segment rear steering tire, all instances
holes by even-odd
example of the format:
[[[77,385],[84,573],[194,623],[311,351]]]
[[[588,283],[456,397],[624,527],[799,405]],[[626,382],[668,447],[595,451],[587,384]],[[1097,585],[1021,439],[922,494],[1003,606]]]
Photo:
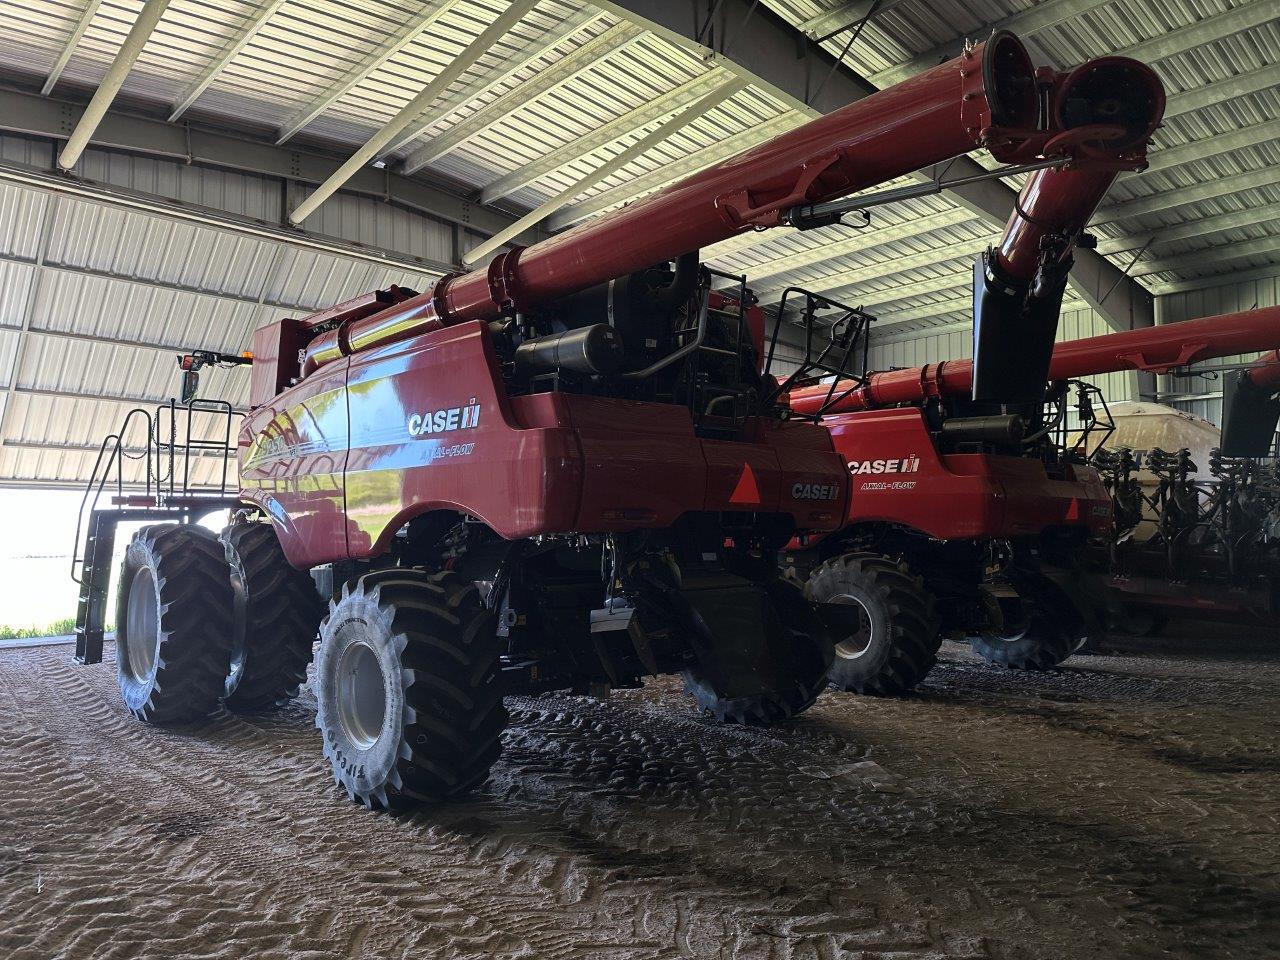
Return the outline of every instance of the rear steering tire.
[[[156,724],[180,723],[200,719],[215,709],[222,695],[232,653],[232,592],[222,546],[212,532],[195,525],[162,524],[144,527],[134,537],[123,560],[117,604],[117,667],[119,683],[125,705],[137,719]]]
[[[881,696],[898,696],[916,687],[933,667],[942,640],[934,600],[920,577],[912,575],[909,568],[877,553],[857,552],[831,558],[814,570],[806,586],[806,595],[811,602],[853,605],[858,611],[859,629],[836,640],[834,662],[830,672],[830,684],[838,690]]]
[[[781,674],[790,678],[783,686],[753,695],[728,698],[719,696],[695,666],[683,671],[685,688],[696,700],[699,711],[725,723],[765,726],[787,720],[808,709],[825,687],[833,656],[833,645],[827,629],[795,583],[778,578],[762,584],[776,615],[780,632],[771,638],[779,647],[772,653],[783,660]]]
[[[422,571],[397,568],[372,573],[347,586],[322,625],[314,685],[318,703],[317,723],[335,779],[353,799],[369,807],[399,808],[423,801],[443,801],[459,796],[483,782],[501,750],[501,734],[509,719],[501,698],[498,668],[500,645],[493,614],[482,606],[476,586],[448,571],[430,575]]]
[[[233,589],[233,645],[229,672],[225,678],[223,698],[227,707],[235,712],[250,713],[270,710],[288,703],[305,681],[313,646],[325,608],[308,572],[295,569],[288,563],[271,524],[256,522],[231,525],[221,535]]]
[[[989,632],[970,638],[971,649],[989,663],[1020,670],[1045,671],[1055,668],[1078,648],[1086,631],[1079,612],[1064,593],[1046,578],[1026,579],[1015,584],[1023,599],[1024,619],[1016,628]]]

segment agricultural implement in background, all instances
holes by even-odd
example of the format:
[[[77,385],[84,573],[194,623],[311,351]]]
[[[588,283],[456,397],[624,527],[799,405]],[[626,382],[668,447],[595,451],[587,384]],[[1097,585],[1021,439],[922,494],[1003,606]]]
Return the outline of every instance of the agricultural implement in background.
[[[1092,566],[1097,569],[1110,613],[1122,630],[1142,635],[1157,634],[1172,615],[1228,622],[1250,622],[1274,626],[1280,611],[1280,473],[1275,460],[1227,457],[1215,448],[1207,464],[1211,480],[1197,479],[1198,467],[1186,449],[1135,451],[1123,448],[1099,452],[1095,459],[1113,503],[1114,531]],[[1143,469],[1156,481],[1147,489],[1136,476]]]
[[[763,366],[764,320],[742,277],[727,277],[700,265],[697,250],[745,231],[812,220],[815,207],[982,146],[1003,163],[1041,166],[1105,154],[1113,172],[1137,164],[1162,96],[1152,74],[1132,61],[1104,58],[1064,74],[1035,70],[1017,38],[999,33],[946,64],[782,135],[670,188],[531,247],[503,251],[485,269],[445,277],[423,294],[393,286],[302,319],[282,319],[255,332],[249,410],[238,435],[240,510],[219,541],[189,523],[147,527],[128,548],[117,620],[117,658],[125,703],[143,721],[192,720],[218,706],[255,710],[285,702],[304,678],[317,628],[321,637],[313,682],[325,751],[336,779],[354,799],[381,807],[456,796],[484,780],[500,749],[504,694],[559,689],[603,693],[660,673],[681,673],[701,709],[723,720],[767,724],[807,709],[823,686],[833,654],[827,622],[848,624],[847,606],[809,603],[779,569],[780,551],[791,539],[832,533],[842,525],[850,482],[826,430],[787,413],[777,379]],[[309,570],[334,588],[323,624]]]

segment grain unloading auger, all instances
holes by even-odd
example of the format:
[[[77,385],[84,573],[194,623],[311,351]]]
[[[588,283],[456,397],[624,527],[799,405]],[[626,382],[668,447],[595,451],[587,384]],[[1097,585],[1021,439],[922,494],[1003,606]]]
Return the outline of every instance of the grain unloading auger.
[[[234,709],[281,701],[298,689],[319,619],[307,571],[335,585],[315,667],[318,722],[335,777],[354,798],[382,805],[452,796],[482,781],[499,750],[504,693],[635,686],[643,676],[680,671],[703,709],[725,720],[763,723],[790,717],[810,705],[823,683],[833,650],[822,620],[778,570],[779,551],[793,536],[831,532],[842,523],[849,481],[824,429],[783,415],[773,378],[760,372],[764,324],[742,277],[725,278],[699,264],[698,249],[739,233],[788,222],[803,210],[983,146],[1003,162],[1028,163],[1086,153],[1101,143],[1133,139],[1118,105],[1148,95],[1126,60],[1062,75],[1035,71],[1018,39],[1004,32],[934,70],[787,133],[652,196],[538,244],[501,253],[485,269],[446,277],[424,294],[397,288],[365,295],[309,318],[281,320],[255,332],[250,409],[238,438],[242,510],[218,544],[192,526],[148,527],[128,550],[118,625],[118,662],[127,705],[143,720],[190,720],[224,702]]]

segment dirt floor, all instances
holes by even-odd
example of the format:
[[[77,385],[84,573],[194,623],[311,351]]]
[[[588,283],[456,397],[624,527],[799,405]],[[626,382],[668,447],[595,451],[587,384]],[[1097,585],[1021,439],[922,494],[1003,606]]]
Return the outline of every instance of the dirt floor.
[[[474,801],[398,818],[349,805],[326,774],[308,695],[278,718],[245,720],[222,713],[200,729],[161,731],[130,720],[119,702],[112,665],[76,667],[66,646],[0,650],[0,958],[67,958],[803,957],[1014,958],[1276,957],[1280,951],[1280,641],[1243,649],[1187,639],[1077,659],[1053,675],[1022,675],[988,667],[951,643],[920,696],[887,701],[828,694],[793,728],[765,731],[717,728],[694,717],[676,683],[667,681],[602,702],[567,697],[511,701],[513,723],[495,776]]]

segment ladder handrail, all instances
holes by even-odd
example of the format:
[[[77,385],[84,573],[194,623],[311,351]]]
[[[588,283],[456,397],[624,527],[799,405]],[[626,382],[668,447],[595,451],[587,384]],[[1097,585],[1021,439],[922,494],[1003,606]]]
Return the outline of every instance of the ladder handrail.
[[[236,450],[231,441],[235,410],[230,402],[222,400],[195,400],[183,406],[187,420],[185,436],[178,442],[178,403],[172,399],[157,405],[154,414],[147,408],[135,407],[126,414],[119,430],[103,439],[80,503],[71,561],[71,579],[84,587],[84,564],[89,561],[88,551],[80,551],[86,516],[97,510],[102,495],[114,481],[116,498],[124,499],[124,464],[126,460],[145,460],[145,497],[159,506],[167,499],[174,502],[195,497],[227,497],[229,462]],[[192,450],[221,453],[222,463],[217,485],[201,489],[191,481]],[[217,414],[220,423],[208,436],[194,437],[196,414]],[[145,424],[146,442],[132,454],[127,443],[131,430],[136,432],[135,417]],[[177,464],[179,451],[182,455],[182,485],[177,484]],[[169,418],[167,440],[162,437],[165,413]]]
[[[146,496],[151,497],[152,473],[150,455],[153,433],[150,415],[146,408],[136,407],[128,412],[118,433],[108,435],[101,443],[90,479],[83,494],[79,510],[71,561],[71,579],[83,587],[84,581],[77,573],[77,564],[88,561],[87,550],[84,557],[80,555],[81,534],[85,518],[86,505],[91,513],[96,510],[100,498],[110,478],[113,465],[115,469],[117,496],[123,496],[123,460],[146,458]],[[140,414],[147,427],[147,442],[142,456],[130,456],[123,443],[135,416]],[[110,453],[104,465],[103,458],[109,449]]]

